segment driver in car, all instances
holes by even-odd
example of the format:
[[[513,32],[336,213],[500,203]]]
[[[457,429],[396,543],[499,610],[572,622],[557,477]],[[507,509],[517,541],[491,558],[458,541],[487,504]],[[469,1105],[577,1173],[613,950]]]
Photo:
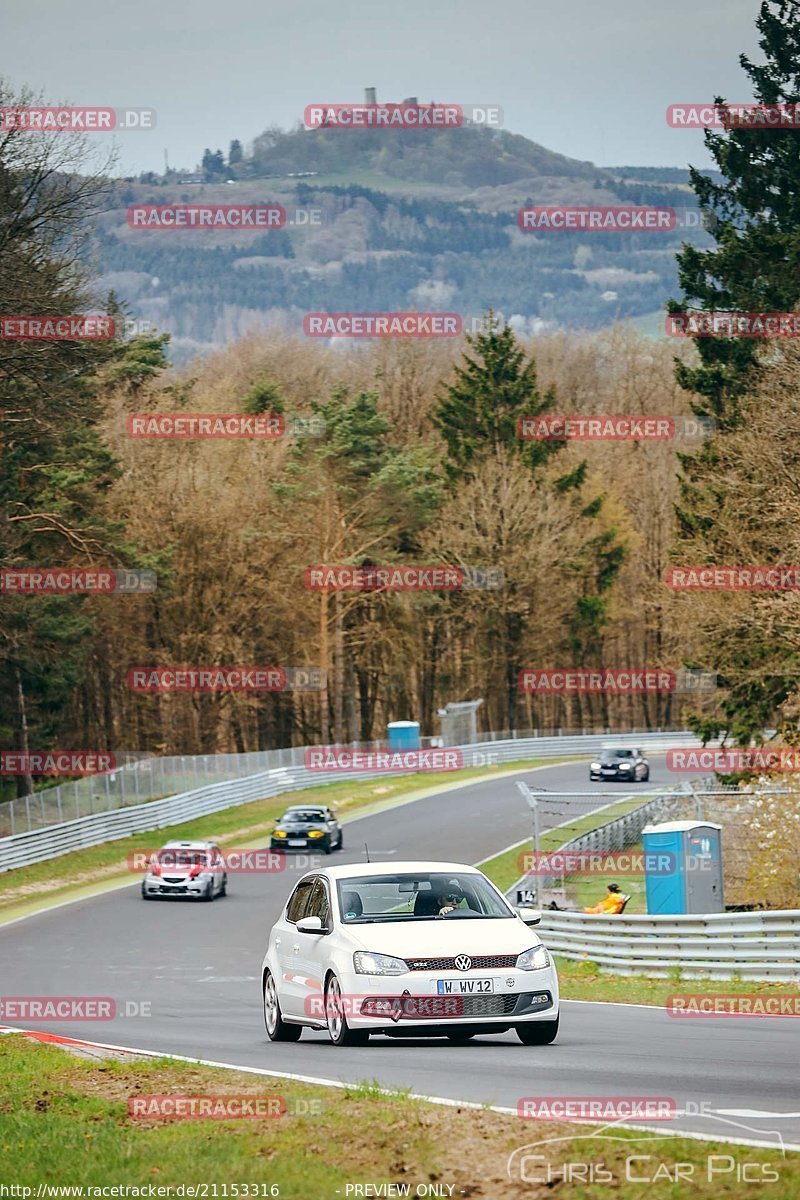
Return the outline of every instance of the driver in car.
[[[463,904],[465,899],[464,894],[460,887],[454,883],[450,883],[437,896],[437,902],[439,906],[439,916],[445,916]]]

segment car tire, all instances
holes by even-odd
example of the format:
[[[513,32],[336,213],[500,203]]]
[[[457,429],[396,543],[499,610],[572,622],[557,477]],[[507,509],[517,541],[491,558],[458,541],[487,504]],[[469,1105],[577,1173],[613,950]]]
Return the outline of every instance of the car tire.
[[[322,848],[324,853],[328,855],[332,852],[332,848],[330,838],[329,836],[325,836],[327,837],[323,840],[323,844]]]
[[[200,897],[201,902],[212,902],[214,898],[214,888],[213,879],[209,881]]]
[[[337,851],[341,851],[343,848],[343,834],[340,829],[339,839],[336,847]]]
[[[552,1021],[529,1022],[524,1024],[517,1024],[515,1027],[517,1035],[522,1043],[526,1045],[545,1045],[553,1042],[558,1032],[559,1026],[559,1017]]]
[[[650,773],[649,768],[647,768],[644,775],[643,774],[642,781],[644,782],[648,782],[650,778]]]
[[[283,1020],[273,976],[268,970],[265,976],[263,988],[263,1009],[265,1026],[268,1038],[272,1041],[295,1042],[299,1040],[302,1032],[302,1026],[287,1023]]]
[[[224,876],[223,879],[219,894],[219,898],[224,898],[227,894],[227,876]]]
[[[153,899],[155,898],[149,894],[146,889],[143,882],[141,890],[142,899],[149,901]]]
[[[353,1046],[366,1045],[369,1040],[369,1030],[354,1030],[348,1025],[346,1016],[341,1007],[341,989],[338,979],[335,975],[330,975],[325,985],[325,1016],[329,1034],[332,1044],[339,1046]]]

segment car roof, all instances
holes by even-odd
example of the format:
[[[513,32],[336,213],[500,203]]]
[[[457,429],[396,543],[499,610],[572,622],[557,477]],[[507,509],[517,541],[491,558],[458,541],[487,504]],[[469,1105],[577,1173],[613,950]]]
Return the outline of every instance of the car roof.
[[[209,841],[169,841],[161,849],[178,849],[201,850],[209,850],[216,844]]]
[[[307,804],[297,804],[286,807],[288,808],[284,811],[323,811],[329,806],[319,803],[309,803]]]
[[[480,870],[467,864],[424,860],[414,860],[389,863],[356,863],[348,865],[325,867],[310,871],[308,875],[323,875],[333,880],[357,876],[361,877],[370,876],[378,877],[398,874],[430,871],[437,873],[455,872],[481,875]]]

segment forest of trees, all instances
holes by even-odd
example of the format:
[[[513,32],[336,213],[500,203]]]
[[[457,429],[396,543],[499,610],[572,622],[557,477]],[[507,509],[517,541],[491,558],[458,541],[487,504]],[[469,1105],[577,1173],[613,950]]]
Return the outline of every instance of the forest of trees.
[[[174,202],[253,203],[252,183],[202,186],[189,191],[170,179],[154,185],[118,185],[94,231],[92,249],[96,271],[138,316],[174,333],[173,353],[182,365],[195,350],[218,348],[257,326],[275,325],[289,332],[302,329],[302,316],[307,310],[352,311],[444,310],[477,315],[491,306],[507,315],[519,315],[530,331],[544,327],[595,330],[612,326],[616,320],[657,314],[677,286],[676,254],[685,239],[700,248],[712,246],[707,232],[699,227],[650,232],[530,233],[516,227],[519,203],[534,204],[535,185],[520,191],[518,206],[498,195],[491,212],[472,202],[428,196],[406,197],[359,185],[292,184],[281,202],[319,213],[319,225],[274,230],[265,235],[181,232],[176,238],[157,231],[132,233],[125,223],[125,204]],[[581,180],[584,190],[575,198],[571,184],[548,201],[639,204],[675,208],[681,221],[692,203],[685,189],[604,180],[602,188]]]
[[[148,594],[0,596],[0,728],[6,745],[100,747],[162,753],[199,753],[381,738],[388,720],[414,717],[428,734],[438,733],[437,709],[449,701],[481,698],[484,729],[672,727],[690,721],[707,736],[721,729],[743,743],[773,724],[791,741],[800,734],[798,592],[676,594],[663,582],[671,564],[800,563],[800,351],[796,343],[709,339],[672,344],[643,337],[625,325],[590,335],[551,333],[522,338],[490,318],[486,329],[467,340],[377,340],[334,347],[281,333],[254,333],[191,366],[170,369],[168,337],[155,334],[97,342],[0,342],[3,434],[1,567],[138,567],[156,571],[158,587]],[[714,217],[708,247],[687,244],[679,254],[680,308],[792,311],[800,300],[800,168],[794,131],[731,131],[706,135],[720,175],[692,177],[699,203]],[[109,203],[106,170],[87,162],[83,144],[64,135],[26,140],[10,132],[0,136],[0,312],[51,313],[97,311],[84,249],[88,228]],[[134,694],[126,684],[131,666],[235,665],[325,668],[325,689],[264,694]],[[569,667],[696,668],[717,674],[718,690],[707,695],[525,695],[517,687],[519,669]],[[501,588],[447,592],[319,592],[305,587],[305,568],[325,563],[450,565],[502,569]],[[522,442],[518,418],[547,413],[648,415],[703,418],[708,436],[696,441]],[[131,413],[284,413],[290,433],[276,440],[139,440],[125,433]],[[769,0],[758,23],[768,66],[745,64],[758,100],[797,102],[800,95],[800,21],[782,0]]]
[[[3,597],[1,609],[21,629],[16,658],[31,740],[179,753],[243,750],[317,741],[381,738],[387,720],[413,716],[427,733],[438,733],[437,708],[448,701],[482,697],[484,728],[676,724],[687,696],[529,696],[516,691],[519,668],[583,665],[680,667],[691,641],[691,621],[676,618],[676,599],[663,589],[677,496],[675,443],[523,444],[516,435],[517,416],[543,411],[685,415],[690,410],[672,375],[671,351],[621,329],[583,341],[562,335],[521,346],[507,328],[479,334],[472,345],[386,342],[345,353],[282,338],[251,337],[177,378],[161,367],[162,342],[142,337],[120,347],[96,369],[93,432],[109,459],[84,461],[83,487],[102,484],[71,537],[26,533],[4,558],[15,565],[39,563],[150,566],[158,573],[158,589],[152,594],[90,597]],[[125,684],[132,665],[234,665],[327,666],[328,694],[133,695]],[[309,564],[366,562],[501,567],[505,586],[491,591],[396,593],[318,593],[304,588],[304,571]],[[309,430],[274,441],[143,441],[126,436],[126,414],[153,412],[281,412],[317,417]],[[38,473],[10,502],[34,511]],[[5,719],[10,733],[19,727],[18,699],[8,687]],[[43,660],[42,628],[65,631]]]

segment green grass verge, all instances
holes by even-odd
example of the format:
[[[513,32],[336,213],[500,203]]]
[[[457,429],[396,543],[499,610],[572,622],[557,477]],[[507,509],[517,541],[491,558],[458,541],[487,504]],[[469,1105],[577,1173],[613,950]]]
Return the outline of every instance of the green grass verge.
[[[800,1195],[800,1156],[667,1136],[657,1138],[614,1127],[612,1141],[588,1127],[527,1120],[479,1109],[437,1107],[400,1095],[387,1096],[368,1083],[339,1090],[158,1060],[85,1061],[54,1047],[6,1035],[0,1039],[0,1074],[4,1080],[0,1111],[0,1180],[37,1189],[38,1185],[96,1188],[118,1185],[147,1188],[207,1187],[207,1197],[220,1196],[269,1196],[271,1187],[282,1200],[333,1200],[347,1196],[347,1185],[408,1184],[411,1197],[419,1185],[446,1185],[437,1194],[485,1200],[509,1200],[520,1195],[625,1200],[647,1196],[726,1200],[762,1193],[742,1190],[733,1169],[722,1173],[723,1155],[777,1172],[781,1196]],[[128,1100],[152,1095],[281,1097],[287,1114],[273,1119],[162,1121],[129,1117]],[[510,1154],[539,1141],[546,1144],[530,1149],[548,1161],[528,1162],[539,1178],[551,1171],[556,1182],[535,1186],[505,1173]],[[665,1184],[647,1191],[626,1176],[654,1174],[660,1163],[694,1168],[691,1183]],[[613,1180],[594,1182],[590,1188],[562,1182],[566,1163],[600,1164]],[[640,1153],[649,1156],[626,1172],[626,1158]],[[509,1047],[509,1054],[538,1056],[536,1051]],[[709,1181],[709,1160],[719,1168]],[[434,1053],[450,1053],[439,1042]]]
[[[600,814],[587,814],[555,829],[547,830],[540,834],[540,851],[549,852],[556,850],[569,841],[639,807],[646,801],[641,797],[631,797],[620,801]],[[523,855],[532,851],[532,841],[528,840],[486,861],[480,868],[505,892],[514,885],[522,874],[521,863]],[[597,890],[597,879],[593,887]]]
[[[298,791],[287,792],[278,797],[254,801],[187,822],[74,852],[36,864],[0,874],[0,913],[12,906],[46,898],[47,903],[55,903],[79,887],[107,885],[113,880],[125,880],[127,857],[135,851],[155,850],[171,839],[216,839],[224,846],[245,847],[248,842],[266,837],[288,804],[316,801],[331,805],[342,818],[355,813],[362,815],[427,793],[461,786],[466,782],[499,777],[521,770],[565,761],[565,759],[524,761],[446,772],[374,778],[361,781],[333,782]]]

